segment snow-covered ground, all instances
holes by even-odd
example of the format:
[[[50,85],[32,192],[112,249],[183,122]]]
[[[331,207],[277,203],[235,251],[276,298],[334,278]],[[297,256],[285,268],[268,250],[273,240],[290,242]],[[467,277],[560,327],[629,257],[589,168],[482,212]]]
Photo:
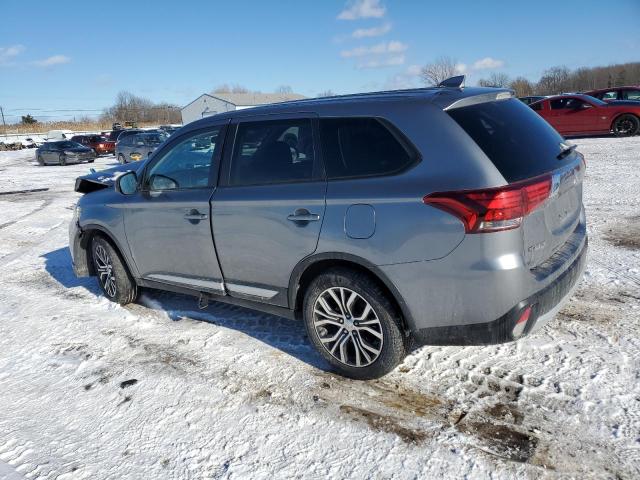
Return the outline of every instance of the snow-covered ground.
[[[640,137],[583,139],[576,141],[587,160],[585,195],[589,225],[590,255],[587,273],[578,292],[562,313],[539,333],[512,344],[486,347],[425,347],[409,356],[396,371],[379,381],[357,382],[333,376],[309,345],[300,323],[217,303],[200,312],[192,298],[148,290],[136,305],[121,308],[103,299],[93,279],[75,279],[67,247],[67,227],[77,195],[73,191],[74,177],[89,170],[89,165],[37,167],[32,151],[0,152],[0,478],[87,479],[200,478],[640,478]],[[114,165],[113,157],[96,160],[97,168]],[[19,194],[10,191],[49,189]]]

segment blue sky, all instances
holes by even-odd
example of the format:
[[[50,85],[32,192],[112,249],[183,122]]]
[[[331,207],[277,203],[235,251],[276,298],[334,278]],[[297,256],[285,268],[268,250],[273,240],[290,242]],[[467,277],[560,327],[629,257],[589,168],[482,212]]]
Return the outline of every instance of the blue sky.
[[[640,0],[503,2],[499,1],[320,0],[310,1],[205,1],[103,2],[71,1],[25,2],[21,0],[4,0],[0,5],[0,104],[8,115],[33,114],[45,120],[45,115],[60,117],[82,114],[79,110],[99,110],[112,103],[118,91],[125,90],[151,99],[182,105],[221,84],[240,84],[254,90],[268,92],[283,84],[306,96],[315,96],[326,89],[339,93],[419,86],[418,67],[443,55],[456,59],[472,84],[494,70],[536,80],[546,68],[562,64],[572,68],[640,60]]]

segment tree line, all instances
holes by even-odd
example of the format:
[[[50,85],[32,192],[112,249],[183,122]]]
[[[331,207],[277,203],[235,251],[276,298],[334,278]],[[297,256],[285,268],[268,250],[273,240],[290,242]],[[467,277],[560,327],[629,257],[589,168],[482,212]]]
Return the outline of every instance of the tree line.
[[[129,92],[124,91],[117,94],[114,105],[105,109],[101,119],[104,121],[119,122],[135,122],[146,123],[150,122],[159,123],[173,124],[182,122],[180,107],[165,102],[155,103],[148,99],[137,96]]]
[[[478,86],[504,87],[513,89],[517,96],[544,95],[552,95],[570,92],[581,92],[590,90],[628,85],[640,85],[640,62],[630,62],[621,64],[593,67],[583,67],[571,70],[565,66],[557,66],[547,69],[537,81],[533,81],[521,76],[513,78],[502,72],[492,72],[489,76],[478,81]],[[450,57],[440,57],[435,61],[424,66],[421,71],[421,77],[424,83],[431,86],[436,85],[447,78],[460,74],[458,63]]]

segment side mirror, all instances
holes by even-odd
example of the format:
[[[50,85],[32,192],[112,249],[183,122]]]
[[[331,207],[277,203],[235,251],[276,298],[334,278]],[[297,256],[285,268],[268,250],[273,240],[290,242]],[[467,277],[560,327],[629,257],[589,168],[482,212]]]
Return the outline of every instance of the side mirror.
[[[137,191],[138,179],[136,174],[134,171],[130,171],[118,177],[115,182],[115,187],[116,191],[124,195],[131,195]]]

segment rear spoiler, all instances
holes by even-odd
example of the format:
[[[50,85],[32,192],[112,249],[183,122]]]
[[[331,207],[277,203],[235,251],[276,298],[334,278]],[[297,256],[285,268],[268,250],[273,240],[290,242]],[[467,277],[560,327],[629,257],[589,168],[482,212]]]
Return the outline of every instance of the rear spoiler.
[[[444,108],[445,111],[488,102],[510,99],[515,97],[514,90],[490,89],[494,91],[466,97],[454,102],[450,105]]]

